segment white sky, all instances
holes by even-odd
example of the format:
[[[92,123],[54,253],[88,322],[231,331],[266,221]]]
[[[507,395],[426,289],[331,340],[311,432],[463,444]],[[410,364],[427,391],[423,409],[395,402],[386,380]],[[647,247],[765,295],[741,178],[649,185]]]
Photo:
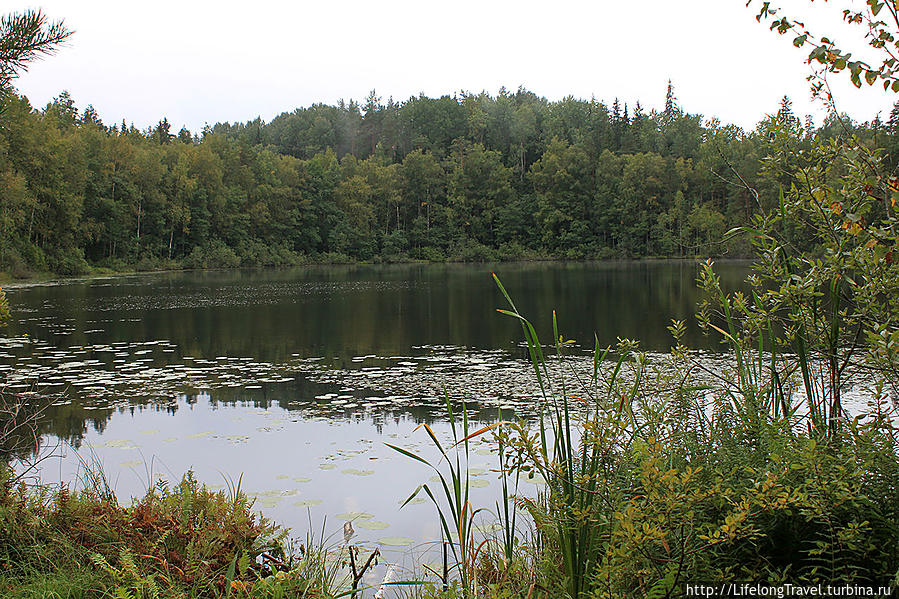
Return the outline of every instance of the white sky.
[[[129,0],[53,0],[26,2],[3,0],[0,14],[39,7],[53,19],[62,18],[76,34],[56,55],[34,64],[14,85],[40,108],[65,88],[80,108],[92,103],[105,123],[132,122],[142,129],[166,116],[176,131],[184,124],[196,133],[207,122],[250,120],[260,115],[266,122],[280,113],[319,102],[334,104],[341,98],[362,101],[373,87],[383,99],[404,100],[421,92],[432,97],[461,90],[496,93],[502,85],[513,91],[521,86],[554,101],[569,95],[611,102],[616,96],[632,108],[637,99],[647,109],[663,107],[667,80],[671,78],[682,109],[751,128],[787,94],[793,99],[794,113],[823,115],[823,106],[809,99],[805,50],[793,49],[790,36],[778,36],[755,21],[757,1],[748,9],[744,0],[593,0],[587,3],[568,0],[461,0],[437,2],[430,0],[314,0],[236,2],[199,0],[136,2]],[[899,96],[866,86],[859,92],[841,75],[833,85],[839,109],[864,121],[881,112],[884,119]],[[845,3],[781,0],[811,23],[824,19],[826,31],[841,41],[838,15]]]

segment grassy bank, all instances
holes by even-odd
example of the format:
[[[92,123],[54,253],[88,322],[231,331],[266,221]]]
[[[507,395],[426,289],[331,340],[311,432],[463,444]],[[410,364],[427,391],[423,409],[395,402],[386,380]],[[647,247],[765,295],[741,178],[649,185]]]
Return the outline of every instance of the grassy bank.
[[[246,497],[235,490],[230,494],[209,492],[189,474],[177,486],[152,489],[130,507],[122,507],[102,486],[73,493],[66,489],[29,488],[12,484],[9,471],[1,473],[0,488],[0,597],[224,597],[237,588],[246,591],[240,596],[279,596],[270,592],[303,592],[310,597],[318,596],[313,578],[300,578],[302,556],[288,556],[283,548],[284,536],[275,525],[252,513]]]

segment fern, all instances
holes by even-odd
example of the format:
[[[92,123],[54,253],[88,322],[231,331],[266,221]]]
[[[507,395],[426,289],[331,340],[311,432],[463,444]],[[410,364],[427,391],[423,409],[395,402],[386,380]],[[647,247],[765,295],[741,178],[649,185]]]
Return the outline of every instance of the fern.
[[[647,594],[647,599],[661,599],[670,597],[675,585],[679,567],[674,563],[668,570],[665,576],[657,581],[650,589]]]
[[[132,553],[127,547],[119,550],[119,568],[112,566],[105,557],[99,554],[92,554],[90,559],[95,565],[108,574],[115,580],[117,586],[114,592],[114,597],[122,599],[160,599],[159,589],[152,575],[146,577],[141,574],[135,561]]]

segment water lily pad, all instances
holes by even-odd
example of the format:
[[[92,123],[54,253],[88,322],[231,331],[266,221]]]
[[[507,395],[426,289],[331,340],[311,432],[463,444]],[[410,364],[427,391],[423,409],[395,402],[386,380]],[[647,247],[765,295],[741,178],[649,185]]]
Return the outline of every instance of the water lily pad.
[[[373,470],[361,470],[353,468],[348,468],[350,469],[345,469],[340,472],[345,474],[349,474],[359,476],[368,476],[373,474],[376,472]]]
[[[133,443],[129,440],[111,440],[103,444],[107,447],[112,448],[123,448],[131,446]]]
[[[143,430],[139,432],[142,434],[146,434],[148,435],[157,434],[161,431],[158,429],[149,429],[147,430]]]
[[[484,479],[473,479],[468,481],[471,487],[481,488],[489,486],[489,481]]]
[[[288,475],[282,474],[275,476],[276,480],[286,480],[290,478],[290,476]]]
[[[139,460],[129,460],[131,461],[126,461],[121,463],[120,466],[127,468],[131,468],[138,467],[144,464],[144,462]]]
[[[305,483],[310,482],[313,480],[311,478],[305,477],[294,477],[291,479],[295,482],[300,483]]]
[[[503,526],[498,523],[492,523],[479,525],[474,526],[474,531],[484,534],[487,534],[501,530],[502,530]]]
[[[321,464],[320,466],[319,464],[319,469],[324,470],[332,470],[336,468],[336,465],[332,464]]]
[[[484,474],[488,471],[482,468],[468,468],[468,473],[473,476],[479,476]]]
[[[415,542],[414,539],[406,537],[383,537],[377,541],[380,545],[395,547],[403,547],[411,545]]]
[[[415,497],[406,504],[407,505],[417,505],[427,503],[427,499],[420,497]],[[401,506],[403,504],[405,500],[401,500],[398,502]]]
[[[356,526],[359,528],[369,530],[381,530],[389,527],[389,524],[385,522],[372,520],[364,520],[357,522]]]
[[[478,455],[482,455],[486,456],[489,455],[494,455],[495,452],[491,449],[485,448],[481,448],[483,449],[478,449],[475,453]]]
[[[293,503],[294,506],[299,507],[311,507],[320,505],[322,502],[322,500],[313,499],[311,500],[301,500]]]
[[[269,508],[275,507],[283,498],[281,497],[261,497],[257,498],[256,505],[260,507]]]
[[[370,520],[374,518],[373,514],[368,513],[364,512],[346,512],[348,513],[337,514],[335,517],[340,520],[348,521],[363,520]]]
[[[209,435],[213,434],[213,431],[203,431],[205,432],[200,432],[192,434],[186,436],[186,438],[191,439],[196,439],[205,437]]]
[[[168,443],[177,441],[179,439],[176,437],[167,437],[169,438],[164,438],[163,441]]]
[[[258,497],[277,497],[285,495],[285,491],[277,489],[268,490],[256,492],[255,495]]]

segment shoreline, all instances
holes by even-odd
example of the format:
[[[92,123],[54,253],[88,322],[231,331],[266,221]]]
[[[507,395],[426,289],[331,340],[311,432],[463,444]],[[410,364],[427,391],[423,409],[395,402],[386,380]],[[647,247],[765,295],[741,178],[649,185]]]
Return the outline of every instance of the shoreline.
[[[358,261],[346,262],[312,261],[289,265],[262,265],[226,267],[192,268],[169,268],[112,270],[104,267],[97,267],[96,271],[78,275],[63,275],[47,271],[32,273],[23,277],[16,277],[7,271],[0,270],[0,290],[22,288],[46,284],[67,283],[112,278],[170,273],[242,271],[288,270],[296,268],[350,266],[451,265],[559,263],[559,264],[578,264],[688,263],[700,263],[709,259],[717,263],[752,263],[753,257],[710,257],[706,256],[682,257],[647,256],[644,257],[621,258],[570,259],[551,257],[503,259],[479,261],[452,260],[434,261],[413,259],[394,261]]]

